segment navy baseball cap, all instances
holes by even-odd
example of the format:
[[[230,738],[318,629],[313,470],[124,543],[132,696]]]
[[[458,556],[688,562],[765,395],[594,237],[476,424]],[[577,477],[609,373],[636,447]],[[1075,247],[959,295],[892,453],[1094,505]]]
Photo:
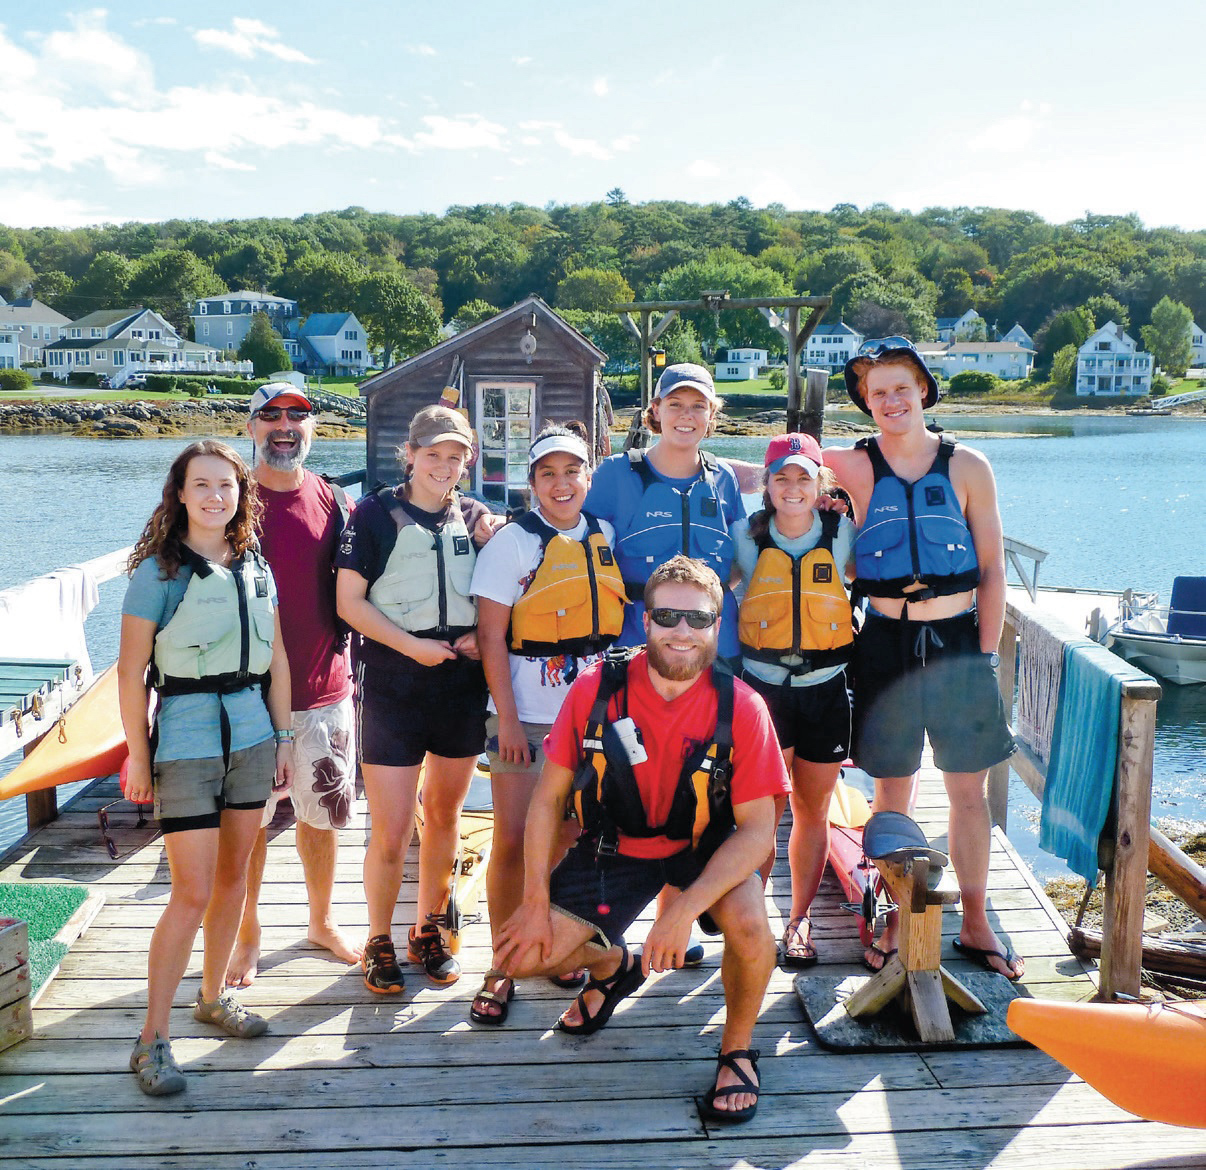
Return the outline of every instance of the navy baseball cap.
[[[910,359],[920,373],[927,388],[923,403],[923,409],[930,409],[939,402],[940,393],[936,380],[921,358],[912,341],[902,336],[896,335],[890,337],[866,340],[859,348],[855,356],[846,362],[844,368],[844,380],[847,393],[853,403],[868,416],[872,413],[858,389],[858,375],[854,368],[862,358],[882,359],[891,355],[903,355]]]

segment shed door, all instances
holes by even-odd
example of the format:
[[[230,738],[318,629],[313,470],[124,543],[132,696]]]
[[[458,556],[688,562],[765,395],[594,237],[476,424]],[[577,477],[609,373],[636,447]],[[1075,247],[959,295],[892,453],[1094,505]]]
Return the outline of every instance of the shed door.
[[[477,428],[481,444],[481,455],[475,470],[475,488],[489,501],[512,506],[519,503],[528,486],[527,471],[528,453],[534,434],[536,382],[529,380],[493,379],[477,382]]]

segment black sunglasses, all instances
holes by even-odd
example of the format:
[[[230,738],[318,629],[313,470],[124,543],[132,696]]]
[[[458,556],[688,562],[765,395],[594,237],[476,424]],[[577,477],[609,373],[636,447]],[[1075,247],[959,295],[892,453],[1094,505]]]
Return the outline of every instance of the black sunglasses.
[[[718,620],[719,613],[705,610],[693,610],[659,607],[649,611],[650,620],[661,628],[674,629],[682,619],[686,619],[688,626],[693,629],[701,630],[709,628]]]
[[[311,417],[312,411],[299,408],[288,408],[284,410],[279,407],[263,407],[256,412],[256,417],[264,421],[273,422],[278,421],[284,412],[290,421],[297,422],[303,421]]]
[[[103,806],[97,813],[98,824],[101,832],[101,838],[111,859],[118,860],[120,856],[117,845],[110,832],[108,810],[119,804],[124,803],[124,797]],[[138,818],[135,828],[140,829],[146,826],[148,822],[145,815],[144,806],[140,804],[135,805]]]

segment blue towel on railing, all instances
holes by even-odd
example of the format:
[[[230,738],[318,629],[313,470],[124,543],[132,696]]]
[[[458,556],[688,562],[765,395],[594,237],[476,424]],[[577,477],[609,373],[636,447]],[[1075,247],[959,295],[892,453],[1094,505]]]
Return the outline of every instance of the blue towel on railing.
[[[1041,849],[1065,859],[1070,869],[1094,884],[1098,873],[1098,844],[1110,808],[1116,772],[1123,678],[1146,677],[1097,643],[1081,639],[1065,643],[1061,679],[1042,806],[1039,841]]]

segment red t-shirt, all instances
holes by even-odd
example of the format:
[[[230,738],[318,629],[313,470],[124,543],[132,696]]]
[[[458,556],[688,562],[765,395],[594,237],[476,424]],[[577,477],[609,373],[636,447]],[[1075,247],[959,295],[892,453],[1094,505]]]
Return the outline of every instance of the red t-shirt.
[[[711,741],[717,719],[717,698],[709,670],[687,690],[669,703],[656,692],[650,679],[644,650],[633,658],[628,671],[627,713],[640,729],[648,760],[633,769],[650,823],[661,823],[667,817],[685,759],[700,745]],[[756,799],[787,794],[791,788],[770,716],[763,699],[739,679],[734,685],[732,804],[736,806]],[[602,663],[595,663],[571,687],[544,746],[549,760],[574,771],[583,759],[581,737],[598,691]],[[663,858],[681,850],[684,843],[663,837],[631,838],[620,834],[619,852],[632,857]],[[609,717],[618,719],[622,713],[618,694],[608,705]]]
[[[342,518],[332,490],[319,476],[306,470],[301,487],[284,493],[258,486],[264,509],[260,534],[261,548],[277,583],[283,639],[290,669],[292,709],[302,711],[337,702],[351,693],[349,659],[336,651],[337,636],[333,560],[342,527]]]

